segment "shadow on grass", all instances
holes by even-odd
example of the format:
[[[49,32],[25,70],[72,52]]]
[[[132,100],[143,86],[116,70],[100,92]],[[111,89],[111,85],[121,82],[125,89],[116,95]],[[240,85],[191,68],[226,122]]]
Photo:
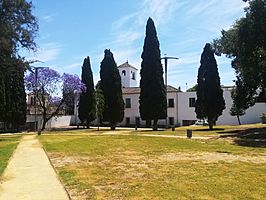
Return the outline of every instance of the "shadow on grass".
[[[223,131],[225,129],[221,128],[214,128],[211,130],[208,128],[204,128],[206,129],[193,129],[193,131]],[[220,132],[216,132],[218,133]]]
[[[80,128],[74,127],[67,128],[69,127],[65,128],[53,128],[49,130],[46,131],[49,132],[69,132],[76,131],[80,131],[89,132],[87,133],[93,132],[106,131],[111,129],[109,128],[110,129],[105,128],[107,129],[101,129],[98,131],[98,129],[92,128],[88,128],[78,127]]]
[[[139,132],[149,132],[153,133],[160,132],[164,132],[166,130],[160,129],[159,129],[155,131],[154,132],[151,128],[150,130],[136,130]]]
[[[266,128],[248,128],[250,129],[240,130],[235,130],[224,132],[219,133],[224,135],[220,135],[221,138],[234,138],[235,145],[236,144],[242,146],[255,147],[259,147],[266,148]]]

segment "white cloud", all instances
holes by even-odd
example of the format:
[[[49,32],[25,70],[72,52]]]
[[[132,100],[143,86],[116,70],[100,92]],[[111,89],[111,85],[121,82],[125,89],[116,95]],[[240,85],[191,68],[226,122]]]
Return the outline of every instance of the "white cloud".
[[[39,45],[41,46],[32,58],[29,59],[32,60],[38,60],[42,62],[46,62],[51,61],[56,59],[59,54],[60,54],[62,50],[62,46],[60,44],[56,43],[47,43]]]
[[[66,70],[73,69],[80,68],[82,64],[81,62],[77,62],[67,65],[63,66],[63,69],[68,69]]]
[[[52,22],[57,14],[48,14],[50,15],[46,15],[42,17],[43,20],[48,23]]]

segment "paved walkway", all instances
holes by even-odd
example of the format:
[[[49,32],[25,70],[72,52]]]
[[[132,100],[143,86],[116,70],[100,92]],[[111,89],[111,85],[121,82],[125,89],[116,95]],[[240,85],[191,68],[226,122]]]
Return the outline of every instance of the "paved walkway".
[[[15,152],[8,165],[1,179],[0,190],[0,200],[69,200],[68,196],[62,185],[58,179],[56,174],[49,161],[41,145],[35,135],[28,135],[23,137]]]

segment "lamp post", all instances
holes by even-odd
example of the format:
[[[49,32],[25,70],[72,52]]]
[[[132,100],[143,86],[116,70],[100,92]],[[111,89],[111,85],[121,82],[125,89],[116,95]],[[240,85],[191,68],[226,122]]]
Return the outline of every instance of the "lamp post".
[[[40,69],[47,68],[49,67],[37,67],[31,66],[30,70],[33,74],[34,72],[35,78],[34,94],[35,98],[34,96],[34,107],[35,113],[34,111],[35,118],[34,131],[39,133],[38,129],[37,116],[37,102],[38,90],[37,86],[38,80],[38,70]],[[33,68],[34,70],[31,69]]]
[[[167,68],[168,60],[173,59],[177,60],[180,58],[174,57],[170,57],[166,56],[166,54],[163,55],[165,56],[160,59],[163,60],[164,60],[165,70],[165,78],[166,92],[166,101],[167,99]],[[165,124],[166,122],[166,128],[168,128],[168,117],[166,114]],[[168,109],[168,104],[167,106],[167,108],[166,113]]]

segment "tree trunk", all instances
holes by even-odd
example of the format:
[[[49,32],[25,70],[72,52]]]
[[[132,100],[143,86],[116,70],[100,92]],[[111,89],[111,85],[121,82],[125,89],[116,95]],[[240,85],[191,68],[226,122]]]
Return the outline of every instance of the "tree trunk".
[[[89,129],[90,127],[90,123],[88,119],[86,121],[86,128]]]
[[[208,120],[209,130],[213,130],[213,120],[209,119]]]
[[[116,123],[114,122],[110,122],[110,124],[111,130],[115,130],[116,127]]]
[[[237,115],[237,119],[240,126],[241,124],[240,117],[241,116]]]
[[[151,120],[146,120],[146,126],[147,128],[151,127]]]
[[[41,130],[42,132],[45,128],[47,121],[48,121],[46,117],[46,109],[43,109],[43,121]],[[38,132],[38,128],[37,126],[37,130]]]
[[[158,129],[157,125],[158,119],[154,119],[153,127],[153,131],[157,131]]]
[[[43,131],[45,129],[47,121],[48,120],[44,119],[43,120],[41,131]],[[38,131],[38,128],[37,129]]]

